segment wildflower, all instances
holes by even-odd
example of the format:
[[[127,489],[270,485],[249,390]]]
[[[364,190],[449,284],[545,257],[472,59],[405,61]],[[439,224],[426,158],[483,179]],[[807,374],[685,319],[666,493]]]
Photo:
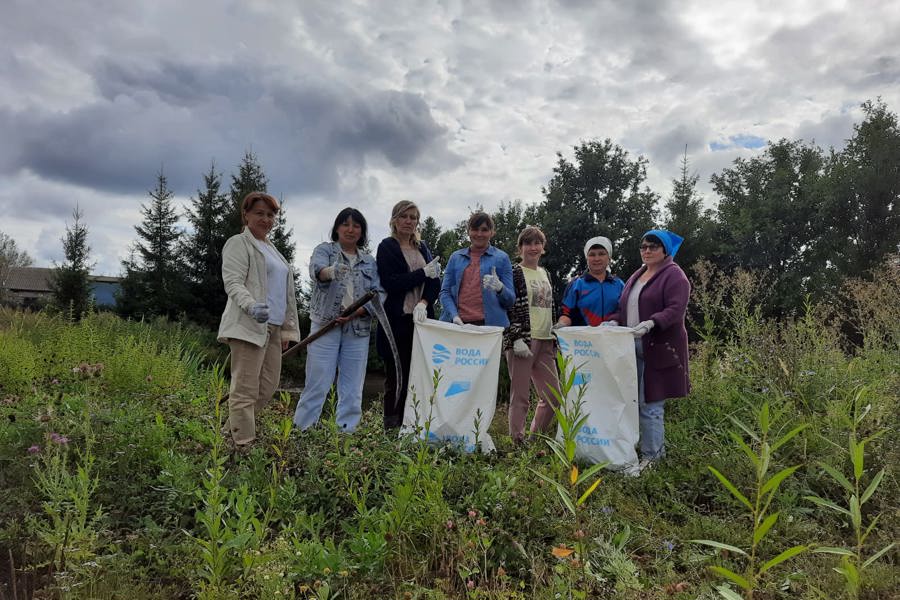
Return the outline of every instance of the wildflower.
[[[475,510],[471,509],[468,511],[468,515],[470,518],[474,518],[477,516],[477,512]]]
[[[476,521],[476,525],[481,526],[482,526],[486,525],[486,521],[482,518],[480,518]]]
[[[574,531],[574,537],[577,539],[582,539],[586,536],[585,532],[581,529]]]
[[[50,434],[50,440],[54,443],[61,445],[67,445],[69,442],[69,437],[54,432]]]
[[[41,452],[41,447],[38,445],[33,445],[26,450],[30,454],[37,454]]]
[[[350,573],[346,570],[342,570],[338,572],[338,575],[341,577],[347,577],[349,574]]]
[[[446,527],[448,530],[452,530],[454,527],[454,523],[453,521],[448,519],[446,522]]]
[[[470,590],[475,588],[475,584],[474,580],[470,579],[469,579],[466,584],[468,589],[470,589]]]
[[[608,506],[604,506],[601,510],[604,514],[611,514],[614,512],[614,508]]]
[[[662,546],[669,552],[673,551],[675,545],[672,541],[666,540],[662,541]]]
[[[330,568],[326,566],[323,570],[323,572],[326,576],[330,574],[332,571]]]

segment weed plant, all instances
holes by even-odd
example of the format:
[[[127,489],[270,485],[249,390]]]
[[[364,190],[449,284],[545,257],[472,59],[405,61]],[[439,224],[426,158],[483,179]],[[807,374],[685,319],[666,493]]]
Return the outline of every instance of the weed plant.
[[[853,283],[839,309],[811,301],[799,314],[775,322],[759,316],[758,279],[751,274],[723,275],[710,271],[694,287],[691,397],[667,404],[667,459],[639,478],[604,471],[603,481],[579,504],[598,476],[541,442],[517,448],[506,434],[505,412],[480,427],[491,433],[499,452],[467,454],[382,431],[378,410],[367,412],[357,433],[342,435],[329,420],[303,434],[290,429],[291,400],[276,398],[259,417],[257,446],[249,455],[234,459],[222,447],[212,389],[224,385],[223,372],[210,368],[222,351],[211,333],[163,321],[129,322],[108,314],[90,314],[76,324],[58,316],[0,309],[0,598],[175,598],[179,597],[492,599],[579,597],[663,600],[712,599],[721,580],[709,574],[709,553],[690,539],[722,541],[752,556],[756,533],[754,570],[740,552],[722,550],[717,563],[753,583],[755,598],[888,600],[898,596],[897,521],[900,375],[894,270],[871,283]],[[762,471],[728,432],[735,428],[761,465],[764,454],[759,409],[769,405],[769,465]],[[756,513],[739,500],[705,467],[711,464],[745,497]],[[821,551],[800,553],[763,571],[783,550],[806,545]],[[771,494],[758,494],[776,475],[794,467]],[[807,427],[775,451],[771,448],[791,430]],[[858,587],[846,578],[849,564],[859,573]],[[733,422],[733,415],[752,430],[759,442]],[[841,510],[805,499],[817,497]]]

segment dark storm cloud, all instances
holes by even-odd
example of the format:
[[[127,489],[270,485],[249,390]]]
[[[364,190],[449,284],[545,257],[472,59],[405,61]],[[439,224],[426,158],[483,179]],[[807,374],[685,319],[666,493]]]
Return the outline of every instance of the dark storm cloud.
[[[404,92],[347,86],[319,77],[292,78],[249,64],[206,65],[168,61],[138,64],[107,59],[93,73],[101,97],[86,105],[63,113],[34,108],[22,111],[0,108],[0,127],[18,142],[2,156],[1,169],[7,173],[25,168],[49,179],[118,192],[145,189],[154,176],[148,169],[163,167],[174,190],[193,190],[212,156],[227,169],[239,161],[245,149],[254,149],[271,180],[293,192],[320,193],[336,189],[341,169],[361,168],[370,160],[426,174],[457,166],[461,161],[446,148],[446,130],[436,123],[421,96]]]

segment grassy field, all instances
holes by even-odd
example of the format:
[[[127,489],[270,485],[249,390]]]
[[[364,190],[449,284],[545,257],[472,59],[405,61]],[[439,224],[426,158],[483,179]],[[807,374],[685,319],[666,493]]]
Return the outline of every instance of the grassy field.
[[[895,270],[877,284],[853,283],[840,308],[812,304],[803,316],[780,322],[762,321],[754,309],[750,276],[696,281],[691,396],[667,405],[667,459],[637,479],[603,471],[593,476],[542,441],[518,450],[509,442],[502,406],[490,428],[499,450],[491,455],[469,455],[383,435],[377,412],[366,412],[361,431],[345,437],[328,424],[301,435],[290,428],[290,401],[275,402],[262,416],[260,442],[248,456],[230,457],[218,434],[223,416],[214,402],[227,384],[207,349],[210,335],[171,323],[129,323],[108,315],[93,315],[76,324],[48,315],[0,311],[0,598],[422,598],[622,598],[626,599],[751,598],[900,598],[900,572],[894,540],[900,539],[898,398],[900,394],[900,277]]]

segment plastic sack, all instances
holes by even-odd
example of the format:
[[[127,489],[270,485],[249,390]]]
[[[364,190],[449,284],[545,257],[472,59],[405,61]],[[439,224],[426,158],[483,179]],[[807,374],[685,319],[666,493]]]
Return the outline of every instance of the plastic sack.
[[[634,342],[630,327],[596,327],[582,326],[561,328],[555,331],[561,353],[570,360],[570,366],[576,370],[574,384],[567,397],[566,402],[573,402],[577,399],[580,386],[584,386],[583,413],[589,417],[576,436],[576,457],[591,463],[609,462],[609,468],[637,473],[638,459],[635,447],[639,439],[637,371]]]
[[[479,448],[484,452],[491,452],[495,447],[488,430],[495,414],[503,328],[487,326],[461,326],[429,319],[415,325],[407,397],[401,434],[416,432],[422,437],[427,433],[429,440],[456,445],[469,453]],[[435,371],[438,375],[437,390],[434,385]]]

